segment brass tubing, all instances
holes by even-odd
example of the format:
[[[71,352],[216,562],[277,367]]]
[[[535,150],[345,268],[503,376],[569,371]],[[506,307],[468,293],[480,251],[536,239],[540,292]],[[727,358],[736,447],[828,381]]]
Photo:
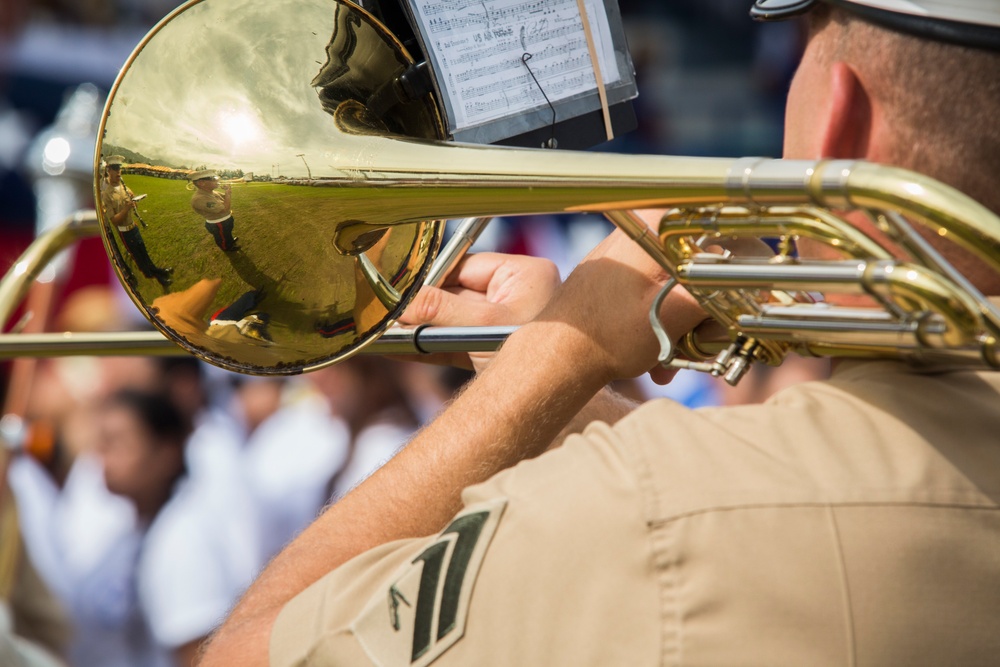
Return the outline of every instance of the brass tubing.
[[[23,357],[90,356],[186,356],[188,352],[156,331],[83,333],[77,332],[33,334],[0,334],[0,359]],[[475,352],[494,351],[517,327],[423,327],[419,329],[391,328],[358,354],[403,355],[454,351]]]
[[[95,211],[79,211],[35,239],[11,267],[0,281],[0,332],[6,326],[15,309],[24,299],[31,285],[38,277],[52,259],[60,252],[81,239],[98,236],[100,232],[97,215]]]

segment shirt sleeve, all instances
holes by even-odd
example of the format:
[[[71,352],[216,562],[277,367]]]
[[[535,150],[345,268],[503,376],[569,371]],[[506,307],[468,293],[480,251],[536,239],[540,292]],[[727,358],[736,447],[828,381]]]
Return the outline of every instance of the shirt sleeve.
[[[657,664],[659,653],[658,591],[652,579],[654,569],[634,473],[619,453],[610,428],[592,428],[587,437],[570,438],[563,447],[500,474],[484,484],[465,490],[463,511],[437,536],[386,544],[345,563],[291,601],[278,618],[271,636],[271,664],[277,666],[305,665],[452,666],[478,664],[543,665],[613,664]]]

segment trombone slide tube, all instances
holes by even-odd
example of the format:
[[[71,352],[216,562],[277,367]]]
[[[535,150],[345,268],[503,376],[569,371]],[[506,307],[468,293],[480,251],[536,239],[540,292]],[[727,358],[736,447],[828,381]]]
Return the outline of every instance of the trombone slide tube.
[[[82,333],[78,332],[32,334],[0,334],[0,359],[23,357],[98,356],[184,356],[190,354],[157,331]],[[412,329],[397,327],[388,330],[379,338],[360,350],[358,354],[403,355],[414,355],[444,352],[486,352],[496,350],[517,327],[437,327],[425,326]]]

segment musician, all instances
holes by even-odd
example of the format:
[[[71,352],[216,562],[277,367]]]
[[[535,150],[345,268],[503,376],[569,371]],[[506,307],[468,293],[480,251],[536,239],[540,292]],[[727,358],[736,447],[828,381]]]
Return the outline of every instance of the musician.
[[[472,256],[458,271],[452,291],[425,288],[406,319],[448,324],[533,318],[513,335],[458,398],[387,465],[326,512],[268,567],[210,644],[203,665],[641,665],[994,664],[1000,646],[1000,373],[856,360],[838,362],[831,380],[790,387],[763,405],[689,410],[663,399],[632,410],[602,389],[611,379],[637,376],[653,366],[658,348],[648,328],[646,309],[667,276],[633,243],[617,231],[596,249],[548,299],[535,260]],[[940,177],[1000,212],[993,176],[1000,151],[999,86],[1000,5],[993,0],[858,0],[759,0],[758,12],[775,19],[794,9],[807,14],[809,40],[788,99],[785,156],[856,158],[891,162]],[[688,331],[704,317],[688,295],[674,290],[661,313],[672,337]],[[953,260],[981,288],[998,295],[995,279],[958,254]],[[603,418],[546,453],[552,443],[593,414]],[[463,302],[474,305],[472,316],[455,315]]]
[[[148,252],[133,213],[137,205],[132,191],[122,182],[121,173],[124,157],[120,155],[112,155],[107,158],[106,163],[107,182],[101,184],[100,193],[101,201],[106,217],[112,226],[117,229],[125,245],[141,273],[148,278],[155,278],[166,290],[172,284],[173,267],[162,268],[155,265]]]
[[[195,189],[191,202],[192,209],[205,219],[205,227],[219,248],[227,253],[239,250],[238,239],[232,235],[235,223],[231,210],[231,184],[225,184],[222,189],[222,193],[216,192],[219,177],[214,170],[201,170],[192,173],[189,178]]]

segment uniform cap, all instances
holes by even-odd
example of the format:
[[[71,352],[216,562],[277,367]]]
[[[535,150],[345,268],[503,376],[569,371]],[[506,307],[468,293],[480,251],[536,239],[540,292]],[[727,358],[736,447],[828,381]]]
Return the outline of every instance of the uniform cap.
[[[188,178],[192,182],[205,179],[218,179],[217,173],[213,170],[199,170],[201,171],[196,171],[190,174]]]
[[[864,19],[888,28],[924,37],[966,46],[1000,50],[1000,0],[868,0],[822,0],[859,16]],[[755,20],[780,20],[805,13],[821,0],[756,0],[750,13]]]
[[[120,155],[111,155],[106,160],[106,166],[122,166],[125,162],[125,158]]]

